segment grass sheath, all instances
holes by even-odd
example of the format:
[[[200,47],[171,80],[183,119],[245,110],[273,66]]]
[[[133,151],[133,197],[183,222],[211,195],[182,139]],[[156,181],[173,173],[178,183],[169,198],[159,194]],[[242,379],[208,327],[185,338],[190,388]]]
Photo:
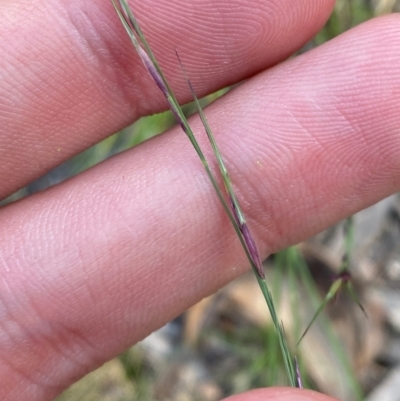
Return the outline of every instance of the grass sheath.
[[[175,96],[162,71],[133,13],[125,0],[111,0],[114,7],[138,54],[147,70],[165,97],[177,121],[189,139],[196,151],[219,198],[235,230],[256,277],[269,309],[274,325],[276,329],[289,383],[293,387],[301,387],[301,381],[296,363],[290,352],[283,326],[277,315],[273,300],[266,281],[262,263],[257,247],[235,194],[230,177],[207,120],[177,52],[177,58],[194,100],[198,112],[217,161],[224,185],[225,191],[220,188],[214,175]]]

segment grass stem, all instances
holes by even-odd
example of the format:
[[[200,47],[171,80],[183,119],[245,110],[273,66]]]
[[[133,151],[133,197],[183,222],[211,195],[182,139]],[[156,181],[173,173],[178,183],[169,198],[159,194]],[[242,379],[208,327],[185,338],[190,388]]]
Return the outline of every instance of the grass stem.
[[[225,193],[219,188],[217,180],[212,171],[176,98],[161,69],[132,11],[125,0],[111,0],[118,15],[134,46],[145,67],[165,97],[176,119],[194,147],[219,198],[235,230],[256,277],[269,309],[275,327],[277,331],[280,347],[289,382],[292,387],[299,387],[301,383],[286,338],[282,322],[279,319],[274,304],[271,293],[268,288],[259,252],[234,191],[230,177],[207,120],[177,52],[176,53],[181,68],[187,82],[203,125],[217,161],[225,189]],[[228,198],[228,203],[225,198]]]

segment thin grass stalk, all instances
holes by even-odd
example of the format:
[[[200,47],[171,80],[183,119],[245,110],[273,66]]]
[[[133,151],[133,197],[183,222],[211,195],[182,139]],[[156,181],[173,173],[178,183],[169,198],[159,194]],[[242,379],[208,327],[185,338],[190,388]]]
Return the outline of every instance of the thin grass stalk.
[[[295,369],[289,350],[284,331],[283,324],[279,321],[274,304],[272,295],[266,282],[262,264],[257,247],[248,227],[247,223],[236,196],[226,167],[221,154],[215,140],[214,136],[191,83],[184,69],[177,52],[178,59],[195,102],[196,108],[200,117],[216,157],[226,190],[228,194],[235,219],[247,248],[251,257],[250,262],[269,309],[273,322],[278,332],[278,336],[286,370],[294,373]],[[299,381],[293,377],[293,386],[296,386]]]
[[[194,147],[221,202],[239,238],[241,238],[240,231],[237,225],[234,217],[222,193],[212,172],[184,114],[170,87],[148,45],[137,23],[127,5],[123,9],[128,11],[124,15],[117,5],[115,0],[111,0],[119,17],[131,39],[131,40],[145,67],[156,83],[166,98],[177,121],[187,136]],[[144,51],[133,32],[138,32],[136,33],[144,38],[143,43],[150,53],[149,55]],[[119,1],[122,8],[125,3],[124,1]],[[243,242],[242,246],[246,246]]]
[[[355,291],[352,282],[352,276],[350,272],[350,262],[354,238],[354,219],[352,215],[346,219],[344,228],[345,232],[345,248],[341,264],[339,270],[340,271],[331,285],[329,290],[322,302],[314,314],[311,320],[297,343],[297,345],[301,342],[321,312],[326,306],[339,292],[344,287],[348,291],[353,300],[358,306],[366,317],[368,316]]]
[[[211,129],[190,80],[189,79],[178,54],[176,50],[177,57],[183,73],[188,85],[195,103],[196,108],[206,132],[208,138],[211,145],[219,167],[220,172],[222,176],[226,192],[228,195],[230,202],[231,208],[237,224],[252,260],[252,264],[260,278],[264,279],[265,275],[264,271],[257,247],[250,232],[245,218],[233,189],[232,183],[223,159],[218,147]]]
[[[364,399],[363,392],[357,379],[351,362],[343,344],[333,327],[332,321],[330,321],[326,314],[322,313],[320,317],[325,336],[328,338],[329,344],[341,364],[340,369],[346,373],[342,376],[346,382],[342,385],[349,386],[352,390],[357,401],[363,401]],[[308,300],[313,307],[318,308],[321,302],[318,287],[303,256],[296,246],[292,246],[285,251],[292,262],[296,264],[300,282],[304,285]]]
[[[195,101],[196,107],[202,121],[217,160],[230,204],[229,208],[206,159],[180,106],[145,38],[136,19],[125,0],[118,0],[119,8],[115,0],[111,0],[117,13],[145,67],[166,98],[178,122],[196,150],[224,208],[229,217],[254,272],[267,304],[274,324],[277,331],[281,350],[290,385],[294,387],[299,386],[300,382],[294,364],[294,360],[291,356],[282,324],[277,316],[272,297],[267,285],[259,253],[234,192],[227,170],[220,153],[211,130],[192,86],[184,70],[184,74]]]

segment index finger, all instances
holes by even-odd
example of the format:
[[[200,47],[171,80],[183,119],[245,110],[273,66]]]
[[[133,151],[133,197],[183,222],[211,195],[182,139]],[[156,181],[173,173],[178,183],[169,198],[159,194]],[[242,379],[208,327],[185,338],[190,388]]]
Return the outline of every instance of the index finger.
[[[4,197],[81,151],[143,115],[159,111],[167,107],[138,59],[115,13],[109,0],[61,0],[49,2],[44,0],[21,0],[10,2],[2,2],[0,6],[0,95],[0,198]],[[129,2],[137,15],[151,45],[180,101],[189,101],[188,91],[176,64],[174,48],[184,57],[186,70],[200,96],[248,77],[288,56],[314,35],[326,20],[333,6],[334,0],[308,0],[305,5],[294,0],[272,0],[267,2],[259,0],[215,0],[169,1],[138,0]]]

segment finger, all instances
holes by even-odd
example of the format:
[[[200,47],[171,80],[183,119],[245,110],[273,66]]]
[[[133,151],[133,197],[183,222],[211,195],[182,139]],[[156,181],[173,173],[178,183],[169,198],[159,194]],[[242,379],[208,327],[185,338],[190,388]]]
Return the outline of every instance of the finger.
[[[0,144],[0,199],[48,171],[53,167],[145,114],[157,112],[166,107],[157,89],[145,71],[118,19],[109,0],[61,0],[49,2],[42,0],[21,0],[14,2],[3,2],[0,6],[0,47],[2,56],[0,60]],[[236,0],[228,2],[222,0],[166,1],[131,1],[131,3],[156,54],[180,100],[188,101],[190,97],[176,61],[174,47],[179,50],[189,74],[200,96],[243,79],[287,57],[313,36],[326,20],[334,4],[333,0],[308,0],[306,8],[294,0],[253,1]]]
[[[325,395],[312,391],[300,389],[286,388],[277,388],[273,388],[259,389],[255,390],[242,394],[235,395],[224,400],[226,401],[335,401],[334,399]]]
[[[50,400],[60,388],[137,341],[244,271],[248,266],[238,242],[193,150],[182,133],[176,130],[116,157],[59,186],[7,207],[0,212],[2,278],[0,291],[4,308],[1,322],[14,330],[9,341],[2,339],[0,348],[4,362],[0,367],[0,395],[11,394],[15,399]],[[398,74],[400,63],[400,28],[398,15],[363,25],[324,46],[255,77],[206,110],[243,206],[263,255],[312,235],[338,220],[398,190],[400,186],[400,143],[398,138],[400,89]],[[27,394],[16,384],[22,377],[19,371],[31,386]],[[194,132],[201,132],[200,121],[193,119]]]

